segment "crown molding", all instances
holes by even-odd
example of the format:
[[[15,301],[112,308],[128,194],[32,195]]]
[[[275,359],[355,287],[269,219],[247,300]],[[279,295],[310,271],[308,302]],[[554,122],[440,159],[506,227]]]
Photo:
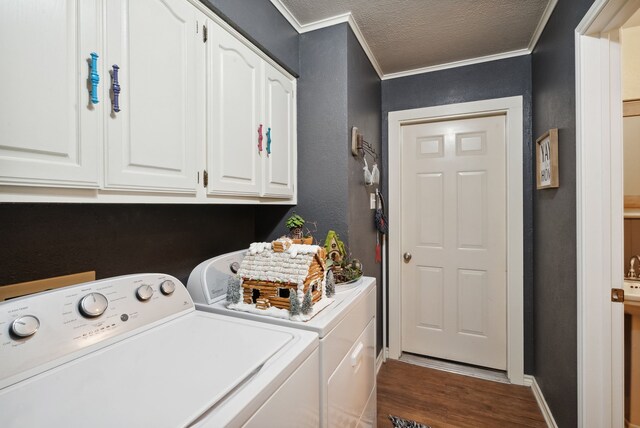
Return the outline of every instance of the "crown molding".
[[[327,18],[307,24],[301,24],[283,3],[279,0],[271,0],[271,2],[276,8],[300,35],[301,34],[343,23],[348,23],[350,27],[380,79],[384,76],[379,64],[372,52],[351,12]]]
[[[279,0],[270,0],[273,5],[298,33],[302,33],[302,27],[300,23],[284,4]]]
[[[351,13],[349,13],[349,18],[348,22],[355,36],[359,42],[366,55],[370,61],[371,64],[381,80],[384,79],[384,74],[375,56],[371,50],[359,27],[356,22]]]
[[[539,21],[535,31],[530,40],[528,47],[529,52],[532,52],[536,45],[541,35],[557,4],[558,0],[549,0],[549,1]]]
[[[351,18],[351,13],[349,12],[347,13],[330,17],[317,21],[306,24],[302,24],[300,34],[313,31],[333,26],[339,24],[344,23],[348,23]]]
[[[504,59],[518,56],[527,55],[532,52],[528,49],[522,49],[518,50],[490,55],[442,64],[415,69],[392,73],[384,74],[381,80],[387,80],[404,77],[437,71],[465,66]]]
[[[549,0],[547,5],[526,48],[495,54],[414,69],[384,74],[380,65],[365,39],[351,12],[331,17],[305,24],[300,23],[281,0],[269,0],[299,34],[317,30],[342,23],[348,23],[376,72],[381,80],[387,80],[448,69],[530,54],[535,47],[547,23],[559,0]]]

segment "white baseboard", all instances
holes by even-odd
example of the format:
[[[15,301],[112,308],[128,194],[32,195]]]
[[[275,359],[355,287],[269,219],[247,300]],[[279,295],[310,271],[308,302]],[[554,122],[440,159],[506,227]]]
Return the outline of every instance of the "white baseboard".
[[[383,348],[378,355],[376,359],[376,375],[378,374],[384,361],[384,355],[385,349]]]
[[[553,428],[558,428],[550,409],[547,404],[542,392],[537,383],[535,377],[528,375],[524,375],[524,382],[525,386],[530,386],[540,409],[546,422],[548,427]]]
[[[524,374],[524,381],[523,385],[528,387],[532,387],[534,380],[535,380],[533,376]]]

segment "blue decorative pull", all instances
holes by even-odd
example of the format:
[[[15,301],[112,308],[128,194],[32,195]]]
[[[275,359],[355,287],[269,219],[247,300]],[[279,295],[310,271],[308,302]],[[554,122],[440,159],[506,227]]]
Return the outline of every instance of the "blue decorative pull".
[[[119,95],[121,91],[121,88],[119,84],[118,76],[119,66],[115,64],[111,67],[113,68],[112,77],[113,102],[113,112],[120,112],[119,101]]]
[[[91,102],[96,105],[99,102],[97,89],[100,78],[97,69],[97,60],[99,56],[95,52],[91,52],[91,68],[90,72],[91,88]]]
[[[267,138],[267,142],[266,149],[267,155],[268,157],[271,153],[271,128],[269,127],[266,134]]]

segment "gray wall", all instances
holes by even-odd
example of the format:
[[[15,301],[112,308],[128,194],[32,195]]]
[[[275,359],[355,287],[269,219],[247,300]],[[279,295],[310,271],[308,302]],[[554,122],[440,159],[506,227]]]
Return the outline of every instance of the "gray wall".
[[[525,373],[533,373],[534,367],[533,300],[533,219],[532,198],[533,184],[532,162],[531,60],[530,56],[521,56],[512,58],[401,78],[382,81],[382,142],[385,172],[388,166],[388,113],[393,111],[513,96],[523,95],[524,143],[523,149],[524,249],[524,309]]]
[[[374,186],[364,186],[363,163],[360,158],[352,157],[350,149],[350,130],[352,126],[357,126],[367,142],[371,144],[377,153],[381,154],[381,82],[376,72],[351,29],[348,28],[347,36],[348,58],[348,132],[347,143],[343,145],[340,151],[348,160],[348,185],[349,189],[348,210],[348,241],[351,252],[360,259],[364,266],[364,275],[376,277],[378,286],[377,332],[377,355],[382,348],[382,298],[381,265],[375,262],[376,231],[373,220],[374,211],[370,209],[369,194],[375,192]],[[370,170],[373,162],[367,155]]]
[[[560,428],[577,426],[577,303],[576,288],[577,284],[576,261],[576,174],[575,61],[574,30],[590,6],[593,0],[559,1],[532,55],[534,137],[539,136],[551,128],[559,128],[559,149],[560,189],[534,191],[534,210],[535,242],[534,263],[535,377]]]
[[[269,54],[274,59],[294,73],[299,74],[299,55],[298,42],[299,36],[296,31],[269,0],[199,0],[205,5],[211,9]]]
[[[254,212],[247,206],[139,204],[0,204],[0,236],[2,240],[0,247],[0,285],[4,285],[49,277],[94,270],[98,279],[131,273],[158,272],[172,274],[185,283],[192,269],[202,261],[216,255],[246,247],[253,241]]]
[[[297,112],[298,146],[298,205],[290,209],[266,206],[257,208],[257,235],[263,239],[274,239],[288,232],[283,225],[286,217],[294,211],[307,220],[317,224],[317,229],[312,234],[317,241],[323,242],[329,229],[335,230],[345,241],[348,237],[347,203],[348,199],[347,160],[345,149],[347,134],[347,46],[346,42],[347,24],[341,24],[300,35],[300,76],[298,83]]]

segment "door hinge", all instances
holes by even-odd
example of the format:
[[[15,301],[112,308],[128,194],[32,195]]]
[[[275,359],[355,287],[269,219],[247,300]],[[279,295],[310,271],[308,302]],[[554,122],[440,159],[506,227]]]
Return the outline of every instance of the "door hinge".
[[[206,43],[208,39],[208,30],[206,26],[204,24],[203,27],[203,42]]]
[[[624,289],[615,288],[611,288],[611,300],[612,302],[623,303],[625,299],[624,298]]]
[[[208,173],[205,169],[203,172],[203,185],[205,188],[208,187]]]

